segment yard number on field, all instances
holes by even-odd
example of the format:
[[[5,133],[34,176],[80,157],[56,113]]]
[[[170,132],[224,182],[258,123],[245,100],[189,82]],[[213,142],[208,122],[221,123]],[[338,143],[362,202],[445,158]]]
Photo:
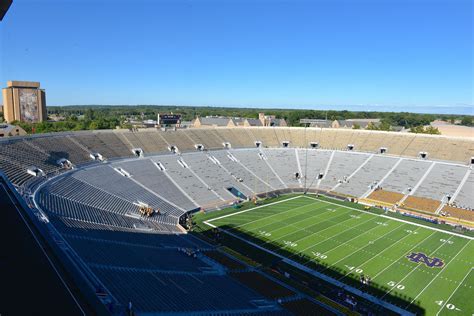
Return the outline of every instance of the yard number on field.
[[[297,243],[289,241],[284,241],[284,243],[286,246],[295,247],[297,246]]]
[[[316,258],[325,259],[327,258],[327,255],[322,254],[318,252],[314,252],[314,250],[312,253]]]
[[[353,266],[344,265],[352,272],[355,272],[360,274],[363,273],[363,270],[359,268],[357,268]]]
[[[440,242],[449,244],[453,244],[455,242],[448,240],[444,239],[440,239]]]
[[[453,304],[449,303],[444,306],[449,310],[462,311]],[[443,306],[444,302],[445,301],[439,300],[441,301],[436,301],[434,302],[440,306]]]
[[[401,284],[398,284],[394,281],[389,281],[387,284],[392,287],[394,287],[400,290],[406,289],[405,288],[405,286]]]

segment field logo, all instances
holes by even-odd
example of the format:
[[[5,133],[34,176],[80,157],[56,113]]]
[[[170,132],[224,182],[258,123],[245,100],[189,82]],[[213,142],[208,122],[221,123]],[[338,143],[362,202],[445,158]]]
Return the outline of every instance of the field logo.
[[[444,263],[442,259],[434,257],[435,258],[431,258],[421,252],[412,252],[411,254],[406,257],[411,261],[416,263],[420,263],[420,262],[431,268],[439,268],[444,266]]]

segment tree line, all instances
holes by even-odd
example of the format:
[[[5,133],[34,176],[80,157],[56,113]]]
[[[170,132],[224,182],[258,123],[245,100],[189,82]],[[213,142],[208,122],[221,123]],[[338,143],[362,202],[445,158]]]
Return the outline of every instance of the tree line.
[[[416,133],[425,133],[436,134],[440,132],[435,128],[423,127],[438,119],[453,123],[460,120],[460,125],[473,126],[473,116],[462,115],[436,114],[421,114],[405,112],[390,112],[317,110],[269,109],[214,107],[180,106],[156,106],[152,105],[122,106],[89,105],[91,106],[48,106],[47,110],[50,117],[54,115],[65,117],[62,121],[54,122],[50,121],[38,123],[11,122],[18,124],[29,133],[39,133],[82,130],[113,129],[118,126],[122,128],[130,128],[126,118],[134,117],[138,119],[157,119],[157,113],[168,113],[181,114],[184,121],[191,121],[197,116],[216,116],[235,117],[258,118],[258,113],[263,112],[267,115],[274,115],[278,118],[284,118],[289,126],[303,126],[299,123],[302,118],[316,119],[343,120],[359,118],[375,119],[381,119],[381,124],[371,124],[367,129],[376,130],[391,130],[395,126],[400,126]],[[361,128],[356,124],[354,128]]]

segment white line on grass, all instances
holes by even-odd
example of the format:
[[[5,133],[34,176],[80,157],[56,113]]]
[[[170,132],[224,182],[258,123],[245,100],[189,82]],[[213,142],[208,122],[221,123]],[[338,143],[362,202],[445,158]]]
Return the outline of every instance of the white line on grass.
[[[348,245],[351,240],[352,242],[352,239],[350,239],[342,243],[334,239],[339,245],[335,247],[324,253],[324,254],[328,255],[327,254],[344,245]],[[380,227],[377,225],[367,230],[360,234],[353,238],[356,238],[365,234],[374,229]],[[357,251],[365,247],[365,246],[361,248],[357,247],[359,249],[355,251]],[[378,238],[377,239],[377,240],[385,236],[383,236],[383,235]],[[332,236],[329,240],[333,240]],[[356,246],[351,246],[349,247],[353,248]],[[311,260],[310,260],[305,263],[305,264],[310,261],[313,261]],[[333,265],[337,263],[338,261],[334,263],[333,264]],[[370,221],[365,221],[367,222],[371,221],[369,220]]]
[[[258,222],[262,220],[267,220],[272,217],[288,213],[289,212],[295,211],[299,209],[301,209],[305,207],[317,204],[318,203],[309,203],[311,204],[306,204],[295,208],[291,208],[288,210],[276,213],[272,215],[253,220],[236,226],[232,228],[234,230],[238,228],[244,227],[244,226]]]
[[[373,280],[379,276],[382,273],[389,268],[394,264],[398,262],[401,258],[405,257],[406,254],[405,253],[397,259],[395,260],[389,265],[375,275],[372,279]],[[409,252],[416,248],[419,245],[435,234],[433,231],[432,233],[419,242],[409,250],[407,251]]]
[[[331,239],[329,236],[329,238],[320,234],[319,233],[326,230],[331,228],[340,224],[340,223],[336,223],[336,224],[325,228],[321,230],[317,233],[313,233],[313,231],[311,234],[296,240],[292,241],[293,242],[295,243],[310,237],[317,235],[322,236],[326,240]],[[299,229],[298,231],[294,231],[291,233],[290,234],[306,229],[307,228],[302,228],[304,229]],[[341,223],[345,221],[353,219],[351,218],[350,217],[341,222]],[[280,247],[281,249],[286,248],[286,245],[282,247]],[[288,224],[288,226],[293,226],[293,224]],[[281,239],[283,237],[281,237],[277,239]],[[288,257],[289,258],[293,256]],[[330,220],[325,220],[328,221]],[[297,226],[296,228],[298,228]]]
[[[342,287],[346,290],[362,297],[370,301],[381,305],[402,315],[414,315],[414,314],[404,310],[399,307],[387,302],[381,300],[376,298],[372,295],[363,292],[353,287],[347,285],[319,272],[313,270],[301,264],[286,257],[266,248],[252,242],[244,238],[226,230],[221,230],[225,233],[246,243],[251,245],[256,248],[266,252],[282,259],[286,263],[323,280],[330,283],[336,285],[334,286]],[[217,226],[204,221],[205,224],[211,227],[216,228]]]
[[[437,311],[436,316],[438,316],[440,312],[444,309],[445,306],[449,301],[458,289],[469,275],[474,269],[474,267],[470,268],[466,275],[464,277],[455,289],[448,298],[442,305],[442,306],[438,312]]]
[[[310,218],[318,217],[319,216],[328,213],[326,212],[321,213],[318,213],[311,216],[295,222],[291,224],[287,224],[282,226],[282,227],[276,229],[268,232],[272,234],[277,231],[287,228],[289,226],[293,226],[298,229],[297,231],[293,231],[289,233],[279,237],[275,239],[271,239],[263,243],[265,244],[276,241],[286,236],[305,229],[307,228],[300,228],[292,224],[307,220]],[[248,230],[248,232],[254,232],[254,233],[261,230],[267,231],[266,228],[268,226],[279,223],[286,220],[287,219],[282,219],[284,220],[279,220],[273,221],[262,226],[261,226]],[[325,207],[325,206],[318,208],[310,211],[315,211]],[[302,213],[301,215],[305,214],[306,213]],[[262,219],[264,218],[259,218]]]
[[[418,264],[407,274],[398,282],[393,286],[392,286],[390,290],[385,293],[381,298],[382,299],[392,291],[395,287],[399,285],[409,276],[418,269],[421,265]],[[437,247],[434,251],[431,252],[429,256],[431,257],[432,255],[436,253],[437,250],[443,247],[447,243],[442,243],[441,245]],[[451,236],[446,240],[448,241],[453,237]]]
[[[474,237],[472,237],[452,232],[447,231],[440,229],[412,222],[384,215],[378,214],[376,214],[355,208],[335,203],[324,200],[314,197],[312,197],[305,195],[306,198],[320,201],[328,203],[333,205],[342,206],[346,208],[355,210],[362,213],[371,214],[369,215],[380,217],[410,224],[416,226],[425,228],[431,230],[436,231],[455,236],[460,237],[465,239],[474,240]]]
[[[430,285],[434,282],[441,273],[445,271],[448,265],[453,262],[456,257],[465,249],[470,242],[470,239],[447,264],[443,267],[442,268],[436,275],[418,294],[405,308],[406,308],[412,304]]]
[[[298,230],[294,230],[289,233],[282,236],[280,236],[275,239],[270,240],[264,243],[265,244],[269,242],[274,242],[283,238],[289,235],[296,233],[300,231],[302,231],[315,224],[311,224],[310,226],[302,228],[296,226],[296,223],[299,223],[303,221],[308,221],[309,219],[313,219],[328,213],[328,212],[332,212],[329,210],[323,211],[325,212],[315,214],[298,221],[294,222],[290,223],[292,224],[287,223],[287,224],[270,232],[273,235],[274,232],[287,228],[289,226],[294,227]],[[286,219],[278,221],[276,221],[268,224],[261,227],[256,228],[256,230],[266,229],[264,228],[268,226],[276,223],[280,223],[281,221],[285,221]],[[313,210],[311,210],[311,212],[319,210],[324,208],[328,206],[324,205],[321,207],[319,207]],[[323,220],[323,222],[327,221],[328,220]],[[301,214],[302,215],[305,213]]]
[[[394,243],[393,243],[378,254],[374,256],[371,257],[371,258],[356,267],[360,268],[364,266],[369,262],[374,259],[378,257],[383,253],[389,249],[397,244],[404,239],[409,236],[411,236],[411,233],[407,233],[406,235]],[[337,280],[341,280],[347,276],[352,272],[350,271],[345,275],[343,276],[339,279]],[[420,228],[418,227],[413,231],[415,231]],[[400,227],[402,227],[401,225]]]
[[[330,267],[334,267],[336,264],[345,259],[351,256],[359,251],[363,251],[363,249],[373,244],[369,244],[362,247],[357,247],[358,249],[354,251],[337,261],[333,263],[325,269],[324,268],[323,272],[330,268]],[[403,224],[399,226],[398,226],[386,233],[382,235],[373,241],[373,243],[386,236],[384,235],[386,235],[398,229],[403,226]],[[357,237],[361,236],[373,229],[378,227],[380,226],[376,226],[359,235]],[[342,244],[338,246],[325,253],[326,254],[334,250],[344,244]]]
[[[277,212],[281,212],[286,211],[290,208],[296,208],[302,206],[301,203],[297,204],[291,204],[291,202],[288,202],[288,204],[282,205],[276,205],[271,208],[267,209],[262,209],[258,212],[254,212],[242,214],[239,215],[239,220],[244,219],[244,221],[247,220],[257,219],[262,218],[262,214],[264,216],[268,216],[273,215]],[[305,205],[309,205],[311,204],[307,204]]]
[[[225,215],[205,221],[205,224],[207,221],[207,223],[224,218],[236,215],[247,212],[257,209],[273,205],[282,203],[288,201],[300,198],[302,198],[302,196],[297,196],[293,197],[279,201],[273,202],[268,204],[262,205],[252,208],[245,210],[240,211]],[[312,204],[307,204],[310,205]]]
[[[339,223],[333,226],[331,226],[318,232],[319,233],[314,233],[298,240],[296,241],[298,241],[317,235],[321,236],[326,239],[324,239],[321,241],[317,243],[307,247],[302,250],[297,252],[287,258],[292,258],[299,255],[301,253],[322,243],[326,241],[333,240],[334,238],[335,237],[340,235],[346,232],[371,221],[374,218],[369,218],[369,220],[367,220],[353,227],[348,227],[350,228],[346,229],[335,235],[328,237],[321,235],[320,232],[338,225]],[[346,221],[349,220],[354,219],[351,217],[347,219],[341,222],[341,223]],[[347,243],[347,241],[343,243]],[[306,263],[309,262],[308,260]]]

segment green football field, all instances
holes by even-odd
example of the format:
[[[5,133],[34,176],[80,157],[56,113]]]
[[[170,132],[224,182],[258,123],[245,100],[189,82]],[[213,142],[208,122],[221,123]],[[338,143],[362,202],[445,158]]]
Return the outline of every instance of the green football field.
[[[437,230],[433,228],[375,214],[307,196],[298,196],[246,210],[218,213],[205,223],[210,226],[217,226],[232,234],[331,277],[355,288],[362,289],[379,298],[408,310],[415,305],[421,306],[427,315],[474,315],[474,243],[471,238]],[[371,287],[362,284],[361,275],[371,278]]]

